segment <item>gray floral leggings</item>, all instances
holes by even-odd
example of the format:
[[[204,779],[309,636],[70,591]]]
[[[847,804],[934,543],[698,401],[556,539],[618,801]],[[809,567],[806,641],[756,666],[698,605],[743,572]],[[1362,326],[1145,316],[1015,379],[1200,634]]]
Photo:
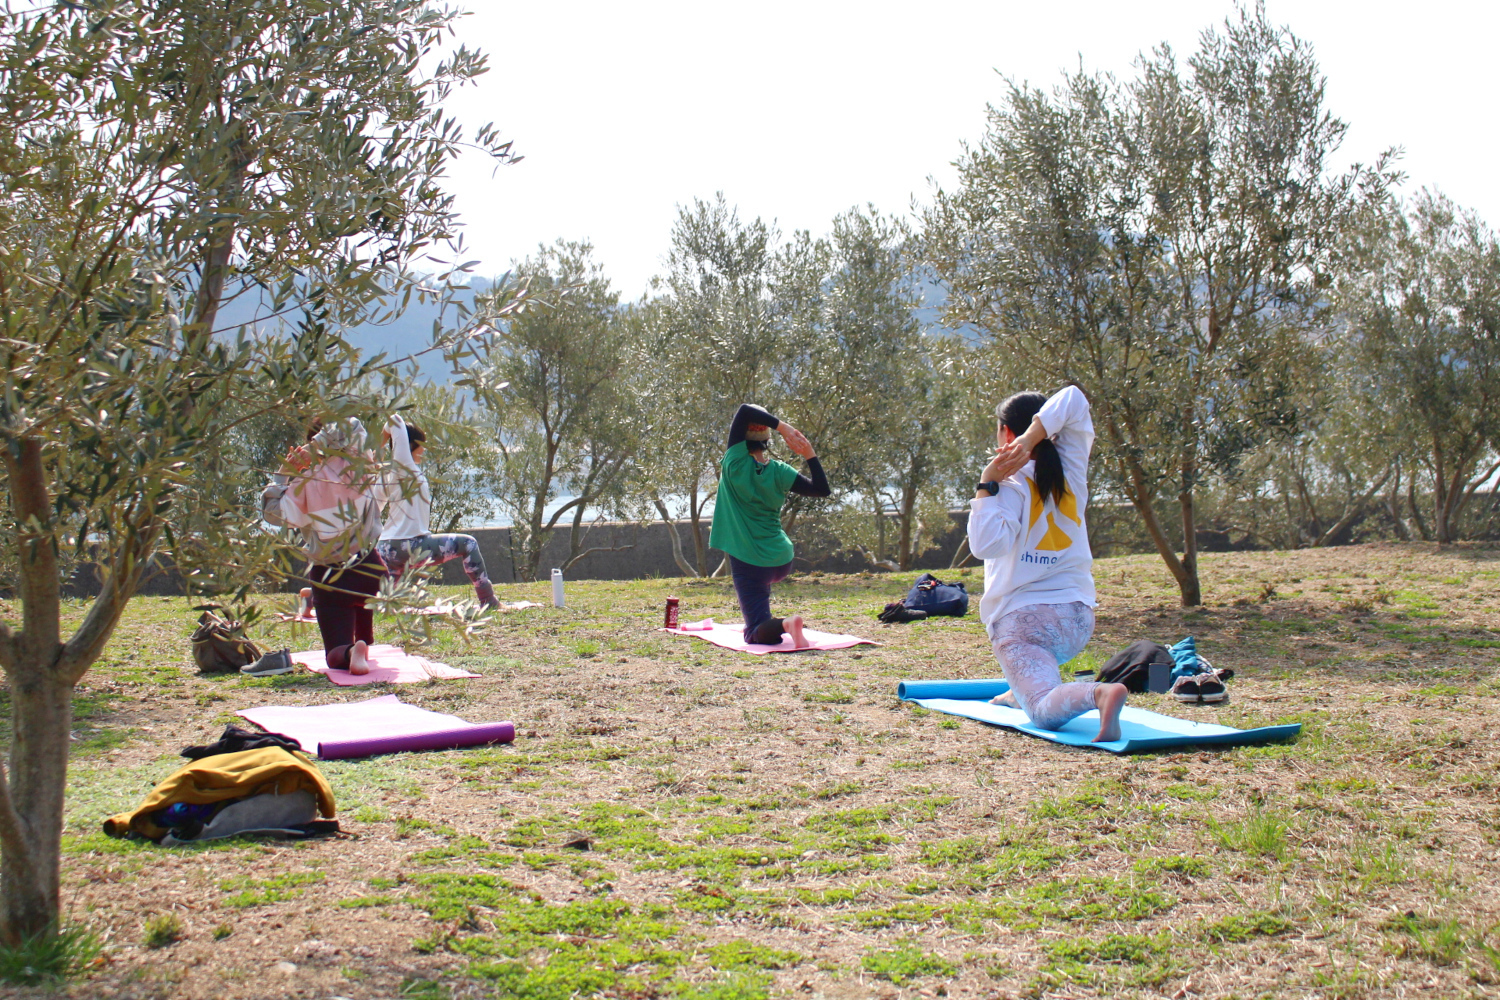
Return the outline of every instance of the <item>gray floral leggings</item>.
[[[381,540],[377,546],[377,551],[391,576],[398,577],[404,572],[409,562],[426,562],[434,567],[461,557],[464,571],[473,585],[480,604],[494,606],[497,602],[476,538],[466,534],[428,534],[405,539]]]
[[[1094,693],[1098,685],[1094,682],[1062,683],[1059,667],[1083,651],[1092,635],[1095,621],[1094,610],[1081,601],[1065,604],[1039,604],[1019,607],[992,622],[988,629],[994,651],[1017,702],[1033,724],[1045,730],[1058,730],[1074,718],[1096,708]]]

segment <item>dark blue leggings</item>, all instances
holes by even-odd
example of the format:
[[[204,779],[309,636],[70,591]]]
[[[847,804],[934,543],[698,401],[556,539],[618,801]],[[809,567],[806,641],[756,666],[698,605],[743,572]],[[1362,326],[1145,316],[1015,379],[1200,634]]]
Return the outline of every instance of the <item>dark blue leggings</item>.
[[[792,569],[792,562],[776,567],[755,566],[729,555],[732,579],[744,622],[744,638],[747,643],[770,645],[780,645],[784,631],[783,620],[772,616],[770,604],[771,586],[785,579]]]

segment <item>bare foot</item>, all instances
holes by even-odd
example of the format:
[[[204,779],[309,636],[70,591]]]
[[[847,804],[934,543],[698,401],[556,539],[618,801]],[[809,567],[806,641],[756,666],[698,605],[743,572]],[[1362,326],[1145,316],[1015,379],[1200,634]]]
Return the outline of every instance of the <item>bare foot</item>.
[[[1095,700],[1100,716],[1100,730],[1092,742],[1112,742],[1121,739],[1119,716],[1126,702],[1127,689],[1124,685],[1116,683],[1098,684],[1095,690]]]
[[[991,699],[990,703],[996,705],[1018,709],[1020,707],[1012,691],[1006,691],[1006,692]]]
[[[364,640],[355,642],[350,648],[349,653],[350,673],[356,675],[363,675],[368,674],[370,667],[368,656],[368,647]]]
[[[784,620],[784,626],[787,632],[791,635],[795,648],[802,649],[810,647],[810,642],[805,638],[803,618],[799,615],[792,615]]]

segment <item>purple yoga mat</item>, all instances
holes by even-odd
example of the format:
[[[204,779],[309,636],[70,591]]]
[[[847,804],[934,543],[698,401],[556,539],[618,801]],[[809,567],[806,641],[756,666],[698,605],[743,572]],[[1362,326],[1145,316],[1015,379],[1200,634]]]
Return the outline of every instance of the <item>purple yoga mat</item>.
[[[432,732],[407,735],[387,736],[320,741],[318,745],[318,757],[329,760],[356,758],[396,752],[420,752],[462,748],[493,743],[509,743],[514,741],[516,727],[510,722],[471,725]]]
[[[515,730],[512,722],[472,724],[455,716],[433,712],[400,702],[396,695],[385,695],[357,702],[303,707],[267,706],[244,710],[237,713],[267,731],[280,733],[297,740],[306,751],[315,751],[324,759],[345,759],[394,752],[450,749],[514,740]]]

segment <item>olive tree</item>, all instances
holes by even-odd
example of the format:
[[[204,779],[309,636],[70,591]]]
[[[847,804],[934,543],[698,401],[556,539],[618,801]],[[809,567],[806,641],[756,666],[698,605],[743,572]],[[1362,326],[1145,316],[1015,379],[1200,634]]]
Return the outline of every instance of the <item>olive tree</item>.
[[[496,510],[494,491],[499,459],[498,432],[488,410],[469,399],[462,391],[449,384],[415,384],[405,397],[411,409],[404,415],[409,422],[415,422],[427,435],[423,469],[430,483],[432,496],[431,521],[434,532],[460,532],[489,523]],[[414,372],[407,379],[415,381]]]
[[[650,406],[641,419],[645,437],[640,458],[643,496],[668,528],[677,565],[686,575],[707,576],[711,571],[707,521],[717,489],[718,469],[730,420],[739,403],[753,402],[776,409],[781,402],[771,372],[780,347],[769,290],[778,231],[758,218],[744,223],[720,193],[714,202],[697,201],[681,208],[673,227],[664,292],[642,309],[641,391]],[[686,513],[693,555],[684,554],[676,523]]]
[[[1197,498],[1202,487],[1267,438],[1284,438],[1296,430],[1298,390],[1285,363],[1326,327],[1340,247],[1357,206],[1382,194],[1391,177],[1381,165],[1333,174],[1327,165],[1346,131],[1323,107],[1325,82],[1307,45],[1286,29],[1273,28],[1257,6],[1202,34],[1199,48],[1182,68],[1166,46],[1143,58],[1133,81],[1074,73],[1052,94],[1013,83],[1002,105],[990,108],[988,133],[959,159],[959,187],[940,193],[926,220],[930,260],[950,290],[948,315],[990,334],[1038,387],[1075,382],[1090,396],[1099,433],[1100,488],[1118,491],[1134,505],[1187,606],[1202,603],[1197,563]],[[1157,515],[1164,499],[1178,508],[1176,527]]]
[[[17,567],[14,597],[0,621],[0,659],[10,686],[12,737],[0,791],[0,940],[8,945],[56,930],[59,911],[59,859],[73,689],[105,647],[150,563],[168,556],[196,591],[245,597],[255,577],[285,553],[259,526],[257,512],[222,501],[252,470],[218,459],[222,444],[258,414],[342,416],[364,411],[350,391],[379,377],[379,365],[361,361],[343,330],[392,301],[443,294],[447,282],[411,272],[424,253],[454,243],[456,219],[441,177],[465,136],[440,108],[449,90],[484,71],[483,57],[462,47],[446,50],[457,14],[428,0],[327,4],[293,0],[229,4],[192,0],[169,5],[104,0],[86,5],[0,5],[0,455],[8,504],[4,535]],[[243,288],[266,293],[271,312],[303,319],[284,335],[264,337],[219,329],[220,307]],[[63,555],[83,551],[103,571],[102,591],[66,632],[61,617]],[[509,151],[486,128],[472,141],[503,159]],[[446,338],[440,345],[457,358],[463,345]]]
[[[771,297],[780,348],[770,370],[786,416],[815,443],[834,492],[834,502],[790,497],[784,519],[789,530],[807,513],[818,513],[841,547],[858,551],[873,565],[906,569],[947,526],[948,474],[961,458],[954,429],[954,382],[946,376],[951,344],[924,331],[915,311],[921,295],[908,250],[911,235],[906,225],[871,208],[839,214],[825,237],[796,232],[773,260]]]
[[[551,532],[564,517],[571,519],[570,550],[564,569],[592,551],[584,542],[583,518],[587,509],[614,504],[628,477],[640,434],[632,413],[631,362],[639,326],[621,311],[619,298],[586,244],[561,242],[520,263],[516,270],[534,301],[533,306],[498,325],[486,357],[469,369],[468,383],[477,389],[497,430],[493,492],[500,509],[509,516],[513,566],[517,579],[536,580]]]
[[[1381,492],[1397,486],[1407,448],[1391,440],[1380,411],[1371,401],[1376,385],[1356,353],[1347,350],[1341,336],[1331,336],[1325,340],[1305,342],[1303,353],[1286,358],[1290,383],[1301,387],[1295,406],[1299,416],[1293,436],[1277,438],[1251,450],[1204,491],[1198,521],[1242,544],[1283,549],[1324,546],[1371,533],[1368,517],[1388,500]]]
[[[1432,491],[1430,536],[1441,544],[1457,540],[1464,506],[1500,471],[1500,264],[1500,239],[1479,217],[1439,193],[1422,191],[1408,204],[1374,214],[1359,243],[1359,264],[1340,285],[1339,298],[1348,318],[1343,345],[1370,383],[1360,400],[1370,419],[1393,444],[1389,450],[1408,453]],[[1408,473],[1411,511],[1424,535],[1429,533],[1416,496],[1417,479]]]

